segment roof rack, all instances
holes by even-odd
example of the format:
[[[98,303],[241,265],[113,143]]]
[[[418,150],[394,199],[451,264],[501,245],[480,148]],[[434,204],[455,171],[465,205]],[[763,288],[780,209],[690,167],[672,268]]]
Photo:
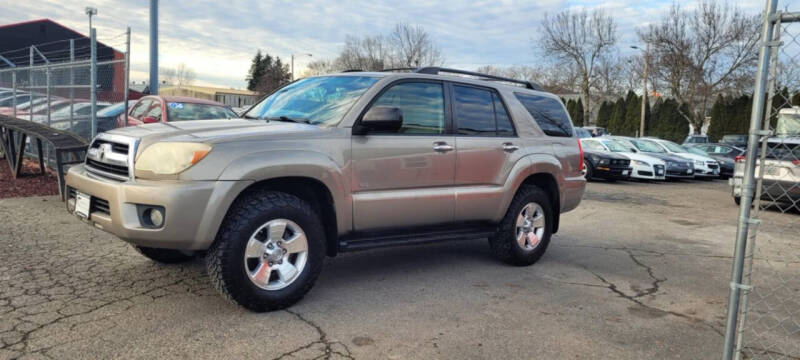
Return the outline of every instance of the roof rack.
[[[342,73],[355,72],[362,72],[365,70],[359,69],[345,69],[347,70],[343,70]]]
[[[416,73],[438,75],[441,73],[449,73],[473,76],[482,80],[495,81],[500,81],[523,85],[529,89],[541,91],[543,89],[539,85],[529,81],[520,80],[498,76],[456,69],[436,67],[421,67],[412,71]]]
[[[399,68],[389,68],[380,70],[380,72],[386,72],[405,71],[414,72],[419,69],[418,68],[408,67],[403,67]]]

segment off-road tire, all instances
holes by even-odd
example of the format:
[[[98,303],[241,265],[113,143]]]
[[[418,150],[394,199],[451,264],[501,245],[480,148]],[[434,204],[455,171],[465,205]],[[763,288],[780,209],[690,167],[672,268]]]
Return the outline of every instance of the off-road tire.
[[[545,252],[550,241],[554,219],[551,201],[547,194],[537,186],[531,185],[525,185],[518,190],[509,207],[506,214],[499,225],[497,233],[489,239],[490,247],[495,257],[509,264],[517,266],[526,266],[531,265],[538,261]],[[516,219],[523,207],[530,202],[536,202],[541,206],[545,214],[545,230],[539,245],[535,249],[528,251],[523,250],[516,242]]]
[[[192,254],[188,254],[179,250],[169,249],[165,249],[148,247],[134,246],[137,251],[144,256],[154,261],[165,264],[174,264],[187,262],[192,260],[196,257]]]
[[[265,190],[254,190],[240,196],[229,209],[213,244],[207,253],[206,260],[207,271],[214,286],[226,298],[252,311],[259,312],[271,311],[286,308],[301,300],[311,288],[320,274],[325,255],[325,247],[323,226],[320,217],[308,203],[293,195],[281,192]],[[278,290],[266,290],[257,286],[250,280],[245,272],[243,255],[248,240],[256,229],[271,220],[279,218],[288,219],[298,224],[306,234],[308,245],[308,260],[300,275],[290,285]]]

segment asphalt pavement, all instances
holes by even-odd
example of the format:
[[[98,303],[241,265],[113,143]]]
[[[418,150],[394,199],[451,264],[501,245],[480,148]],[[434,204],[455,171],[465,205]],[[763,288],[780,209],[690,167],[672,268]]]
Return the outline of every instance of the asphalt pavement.
[[[83,359],[88,358],[176,358],[209,359],[233,358],[434,359],[510,358],[571,359],[582,358],[629,359],[666,358],[705,359],[720,358],[737,212],[725,181],[672,183],[604,182],[590,183],[580,208],[562,216],[561,228],[541,262],[529,267],[511,267],[492,259],[486,240],[454,242],[352,253],[328,259],[318,282],[304,300],[285,311],[255,314],[226,301],[210,286],[202,261],[169,266],[152,263],[117,238],[81,223],[66,212],[57,197],[0,199],[0,359],[19,358]],[[764,215],[771,223],[759,230],[771,238],[788,238],[800,232],[800,215],[766,211]],[[798,265],[783,266],[780,271],[798,274]]]

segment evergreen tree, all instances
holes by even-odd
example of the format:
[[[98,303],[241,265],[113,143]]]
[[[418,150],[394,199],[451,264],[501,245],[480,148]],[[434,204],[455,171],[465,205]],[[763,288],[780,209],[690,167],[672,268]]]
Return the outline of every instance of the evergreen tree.
[[[567,101],[566,105],[567,111],[569,115],[573,122],[574,124],[575,122],[575,104],[574,100],[571,99]]]
[[[707,133],[710,141],[715,142],[719,141],[724,134],[728,125],[729,118],[727,113],[727,109],[730,105],[728,99],[719,94],[709,113],[711,120]]]
[[[596,125],[599,127],[603,127],[608,128],[610,119],[612,115],[613,109],[613,104],[607,101],[603,101],[599,109],[597,117]]]
[[[646,100],[645,107],[645,136],[648,136],[647,129],[648,129],[648,125],[647,125],[651,120],[652,117],[651,110],[650,102],[648,100],[650,99],[647,97],[645,97],[645,102]]]
[[[248,83],[247,89],[253,91],[256,89],[257,84],[258,80],[262,77],[264,73],[264,69],[262,59],[262,54],[259,48],[251,63],[251,66],[248,72],[246,79]]]
[[[583,126],[585,121],[584,116],[584,108],[582,102],[583,101],[579,98],[575,106],[575,117],[573,117],[573,123],[578,126]]]
[[[794,94],[791,100],[792,105],[795,106],[800,106],[800,91]]]
[[[612,134],[621,134],[624,129],[624,125],[627,105],[625,98],[620,97],[616,102],[610,119],[607,130]]]
[[[626,97],[626,111],[625,116],[620,133],[620,135],[633,136],[637,135],[639,125],[641,117],[641,99],[633,91],[629,91]]]

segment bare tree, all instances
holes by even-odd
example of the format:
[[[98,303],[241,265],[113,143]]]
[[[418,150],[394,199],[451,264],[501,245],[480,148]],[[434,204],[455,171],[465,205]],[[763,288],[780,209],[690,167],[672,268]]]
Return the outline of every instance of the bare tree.
[[[305,70],[302,75],[302,77],[306,77],[322,75],[334,72],[336,71],[335,65],[333,61],[325,59],[320,59],[308,63]]]
[[[190,68],[184,63],[180,63],[176,68],[159,68],[159,77],[164,81],[169,84],[180,87],[187,86],[191,85],[195,78],[196,74],[194,70]]]
[[[682,113],[697,134],[702,129],[707,113],[716,94],[740,85],[741,77],[753,70],[757,57],[757,47],[759,39],[759,19],[757,15],[749,15],[734,7],[719,3],[715,0],[708,0],[699,4],[695,10],[687,11],[675,3],[660,22],[652,25],[640,33],[640,37],[651,46],[651,55],[656,66],[652,74],[655,80],[664,84],[664,88],[670,96],[687,105],[689,113]]]
[[[438,66],[443,65],[444,61],[440,48],[434,43],[429,33],[418,25],[414,26],[404,23],[397,23],[388,38],[391,49],[391,66],[396,67],[405,67]]]
[[[539,67],[535,67],[526,65],[515,65],[507,67],[498,67],[491,65],[486,65],[476,69],[477,72],[501,76],[521,80],[525,80],[533,82],[542,86],[546,90],[558,94],[572,94],[576,92],[574,85],[577,78],[577,73],[569,66],[557,65]]]
[[[586,10],[575,11],[566,10],[551,16],[547,14],[542,22],[543,31],[539,43],[543,51],[556,57],[564,64],[571,64],[579,75],[579,81],[580,93],[583,99],[585,119],[590,119],[591,112],[591,93],[592,83],[595,78],[598,62],[614,48],[616,41],[616,25],[614,20],[611,16],[607,16],[602,10],[597,9],[590,12]]]
[[[335,61],[335,67],[341,70],[355,69],[364,70],[372,70],[370,71],[380,70],[384,68],[389,58],[389,51],[386,44],[386,40],[382,35],[359,37],[348,35],[345,40],[345,45]]]

